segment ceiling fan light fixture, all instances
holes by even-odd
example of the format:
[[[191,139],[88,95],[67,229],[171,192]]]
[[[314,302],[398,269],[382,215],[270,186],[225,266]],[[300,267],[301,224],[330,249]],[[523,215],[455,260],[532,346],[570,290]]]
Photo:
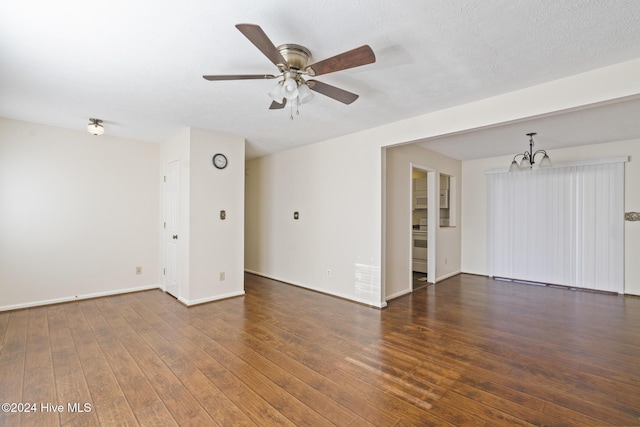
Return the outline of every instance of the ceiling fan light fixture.
[[[283,98],[285,97],[284,94],[284,89],[282,83],[283,82],[278,82],[268,94],[272,100],[281,103]]]
[[[104,128],[102,124],[100,124],[104,121],[100,120],[101,119],[90,118],[90,122],[87,126],[87,131],[92,134],[92,135],[97,136],[104,134]]]
[[[297,82],[292,78],[289,77],[284,80],[283,85],[284,97],[289,100],[292,100],[298,97],[299,93],[298,86]]]
[[[314,94],[306,84],[307,83],[303,83],[298,87],[299,97],[298,95],[299,101],[302,105],[303,104],[308,102],[313,98]]]

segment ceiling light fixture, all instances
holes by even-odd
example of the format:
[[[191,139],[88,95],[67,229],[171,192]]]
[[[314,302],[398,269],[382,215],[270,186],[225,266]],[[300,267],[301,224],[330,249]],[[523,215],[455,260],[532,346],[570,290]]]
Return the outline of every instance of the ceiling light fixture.
[[[298,106],[308,102],[313,98],[313,94],[307,85],[306,81],[298,74],[294,71],[285,72],[283,76],[283,80],[278,82],[269,93],[269,95],[276,103],[281,104],[289,103],[291,110],[290,119],[293,119],[293,112],[295,107],[296,114],[299,114]]]
[[[99,119],[93,118],[89,118],[90,122],[92,122],[87,125],[87,131],[93,135],[96,136],[102,135],[104,132],[104,128],[102,124],[101,124],[103,121]]]
[[[523,171],[532,169],[532,168],[535,163],[535,157],[539,154],[543,154],[543,157],[539,165],[540,168],[548,168],[552,166],[550,159],[545,150],[538,150],[534,152],[533,151],[534,142],[532,137],[538,133],[528,133],[529,139],[530,150],[525,152],[521,154],[518,154],[514,157],[509,169],[509,172]],[[519,165],[515,159],[519,156],[523,156],[523,157]]]

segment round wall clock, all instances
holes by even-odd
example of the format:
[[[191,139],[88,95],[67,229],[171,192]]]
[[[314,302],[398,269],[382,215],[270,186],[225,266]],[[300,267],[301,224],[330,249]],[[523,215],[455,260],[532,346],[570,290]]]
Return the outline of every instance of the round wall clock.
[[[224,154],[218,153],[213,156],[212,162],[213,161],[214,166],[219,169],[223,169],[227,166],[228,162],[226,157]]]

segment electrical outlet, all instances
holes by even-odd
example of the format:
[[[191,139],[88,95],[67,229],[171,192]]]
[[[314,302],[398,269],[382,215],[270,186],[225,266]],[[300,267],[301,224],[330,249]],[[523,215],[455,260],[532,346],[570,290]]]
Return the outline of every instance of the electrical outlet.
[[[327,269],[326,272],[326,276],[328,277],[332,277],[332,271],[331,269]]]
[[[445,256],[444,260],[445,266],[448,262],[448,258],[446,257]]]
[[[142,268],[141,266],[137,266],[136,269],[136,275],[141,275],[142,273]]]
[[[220,272],[219,275],[219,279],[220,281],[224,281],[225,279],[225,272]]]

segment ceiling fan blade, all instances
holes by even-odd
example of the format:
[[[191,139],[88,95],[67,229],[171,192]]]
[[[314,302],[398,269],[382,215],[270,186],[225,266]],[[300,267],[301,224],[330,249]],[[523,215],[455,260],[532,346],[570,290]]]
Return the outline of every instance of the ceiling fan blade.
[[[331,85],[314,80],[308,80],[307,83],[310,89],[334,99],[341,102],[345,104],[350,104],[358,99],[359,95],[344,90]]]
[[[236,80],[264,79],[272,79],[276,76],[267,74],[254,74],[252,75],[204,75],[203,78],[210,81]]]
[[[286,98],[283,98],[283,102],[282,103],[278,103],[275,101],[273,101],[269,108],[270,110],[281,109],[285,107],[286,103]]]
[[[287,62],[280,52],[263,31],[260,26],[253,24],[237,24],[236,28],[246,36],[273,64],[277,66],[280,64],[287,65]]]
[[[307,66],[305,70],[309,72],[312,76],[320,75],[373,63],[374,63],[376,59],[373,51],[368,45],[364,45],[354,49],[337,55]]]

